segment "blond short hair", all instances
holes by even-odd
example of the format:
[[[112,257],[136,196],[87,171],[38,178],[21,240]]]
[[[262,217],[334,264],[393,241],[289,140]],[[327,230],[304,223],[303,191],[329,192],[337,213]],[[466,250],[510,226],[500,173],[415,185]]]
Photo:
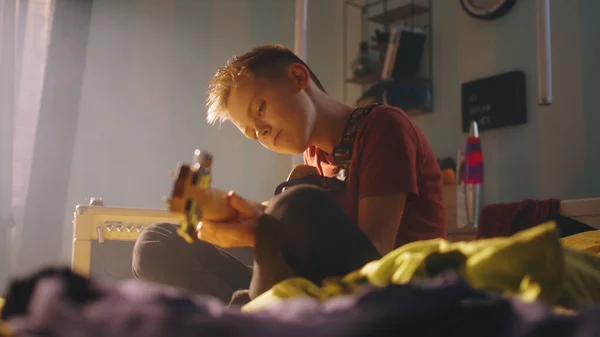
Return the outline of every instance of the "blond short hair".
[[[209,85],[208,96],[206,104],[208,109],[206,121],[210,124],[218,122],[223,122],[229,119],[229,113],[227,107],[227,102],[232,89],[238,82],[241,77],[249,75],[252,76],[261,76],[271,78],[281,76],[285,67],[293,63],[300,63],[307,67],[311,77],[318,87],[325,92],[324,88],[316,76],[304,61],[303,61],[290,50],[282,45],[270,44],[256,47],[244,54],[231,58],[224,67],[218,68],[216,73],[211,80]]]

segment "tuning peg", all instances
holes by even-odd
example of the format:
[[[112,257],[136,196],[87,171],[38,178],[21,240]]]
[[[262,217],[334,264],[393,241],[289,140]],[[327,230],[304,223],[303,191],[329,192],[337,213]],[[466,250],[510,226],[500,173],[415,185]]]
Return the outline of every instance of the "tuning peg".
[[[199,149],[195,149],[194,152],[192,161],[192,165],[199,164],[200,162],[201,151]]]
[[[171,199],[166,197],[162,197],[162,201],[166,204],[169,205],[171,203]]]

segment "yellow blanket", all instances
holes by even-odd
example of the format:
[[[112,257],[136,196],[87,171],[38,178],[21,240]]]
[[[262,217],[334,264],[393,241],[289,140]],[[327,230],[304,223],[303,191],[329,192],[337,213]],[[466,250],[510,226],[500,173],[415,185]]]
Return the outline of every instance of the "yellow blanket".
[[[589,252],[595,255],[600,255],[600,230],[594,230],[572,235],[561,239],[561,243],[564,247],[568,247],[576,250]]]
[[[506,238],[496,238],[467,242],[457,242],[451,243],[441,239],[428,240],[411,243],[398,248],[378,260],[367,264],[361,269],[351,273],[340,279],[331,279],[318,286],[305,279],[296,278],[283,281],[244,306],[243,310],[250,311],[256,310],[283,299],[301,296],[308,296],[322,300],[345,294],[352,294],[361,284],[369,284],[382,287],[391,284],[404,284],[419,278],[427,278],[452,268],[475,288],[499,292],[509,296],[516,296],[526,301],[540,300],[550,305],[564,305],[578,307],[600,302],[600,257],[568,247],[569,241],[562,245],[554,222],[548,222]]]
[[[8,328],[5,323],[2,322],[2,320],[0,320],[0,337],[11,337],[12,335],[12,334]],[[4,299],[0,297],[0,314],[2,311],[2,309],[4,305]]]

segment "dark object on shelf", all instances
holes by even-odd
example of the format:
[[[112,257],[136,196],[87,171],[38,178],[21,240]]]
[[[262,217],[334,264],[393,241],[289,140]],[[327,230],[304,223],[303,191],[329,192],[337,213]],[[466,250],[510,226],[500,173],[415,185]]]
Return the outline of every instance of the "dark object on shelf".
[[[432,85],[430,80],[424,79],[410,79],[412,80],[397,81],[387,80],[379,82],[369,88],[357,101],[363,101],[369,97],[373,97],[378,103],[382,103],[401,108],[410,115],[418,115],[432,111]]]
[[[403,28],[401,29],[393,29],[391,33],[392,42],[388,48],[394,48],[386,54],[383,67],[385,70],[384,79],[392,78],[396,80],[401,80],[410,78],[414,78],[418,75],[427,37],[424,31],[416,29]]]
[[[350,98],[354,103],[361,102],[373,102],[395,104],[402,107],[409,114],[419,114],[433,111],[431,78],[433,73],[432,66],[432,13],[431,9],[433,0],[419,0],[420,5],[415,4],[416,0],[404,0],[400,3],[386,0],[344,0],[343,59],[342,61],[346,68],[351,66],[354,55],[348,55],[348,28],[355,27],[356,19],[349,17],[349,10],[360,12],[360,40],[368,42],[370,50],[378,60],[377,69],[374,73],[358,72],[344,79],[343,101],[348,102]],[[420,33],[424,35],[414,36],[423,40],[412,46],[403,41],[401,47],[398,37],[394,38],[392,32],[401,28],[414,33]],[[379,90],[378,97],[369,94],[382,86],[377,83],[383,79],[399,83],[390,87],[389,93]],[[348,97],[348,83],[361,85],[363,94],[359,99]],[[406,92],[416,94],[416,97],[404,97]],[[406,108],[414,105],[414,109]],[[402,103],[395,103],[398,99]],[[364,91],[371,87],[369,92]],[[426,52],[428,57],[423,57]],[[396,63],[396,59],[402,60]],[[388,62],[384,62],[387,57]]]
[[[360,85],[369,85],[380,80],[381,78],[379,70],[378,72],[364,74],[356,77],[351,78],[346,80],[347,83],[352,83]]]
[[[388,31],[382,31],[379,29],[375,29],[375,34],[376,35],[371,38],[373,42],[377,45],[385,45],[389,42],[390,34]]]
[[[438,163],[440,167],[440,170],[450,169],[453,171],[457,170],[456,169],[456,163],[453,157],[444,157],[442,158],[438,158]]]
[[[383,54],[386,52],[388,47],[388,43],[384,43],[386,44],[375,44],[370,46],[371,49],[374,50],[375,50]]]
[[[515,125],[524,124],[527,122],[526,110],[526,80],[524,71],[513,71],[468,82],[462,84],[462,132],[468,132],[471,121],[475,120],[478,124],[480,132],[486,130]]]
[[[465,12],[472,17],[483,20],[492,20],[497,19],[503,16],[509,12],[515,4],[516,4],[517,0],[496,0],[492,2],[489,0],[484,1],[480,0],[460,0],[460,3]]]
[[[355,77],[360,77],[378,72],[379,68],[379,63],[378,58],[371,53],[367,42],[360,42],[359,53],[357,57],[353,62],[351,66],[352,67],[352,71]]]

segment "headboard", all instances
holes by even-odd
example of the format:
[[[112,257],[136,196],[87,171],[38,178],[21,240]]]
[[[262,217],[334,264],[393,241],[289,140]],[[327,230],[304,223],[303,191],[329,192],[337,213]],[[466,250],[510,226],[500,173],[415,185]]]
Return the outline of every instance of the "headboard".
[[[572,218],[595,228],[600,229],[600,198],[588,198],[586,199],[578,199],[561,201],[560,210],[561,214]]]

